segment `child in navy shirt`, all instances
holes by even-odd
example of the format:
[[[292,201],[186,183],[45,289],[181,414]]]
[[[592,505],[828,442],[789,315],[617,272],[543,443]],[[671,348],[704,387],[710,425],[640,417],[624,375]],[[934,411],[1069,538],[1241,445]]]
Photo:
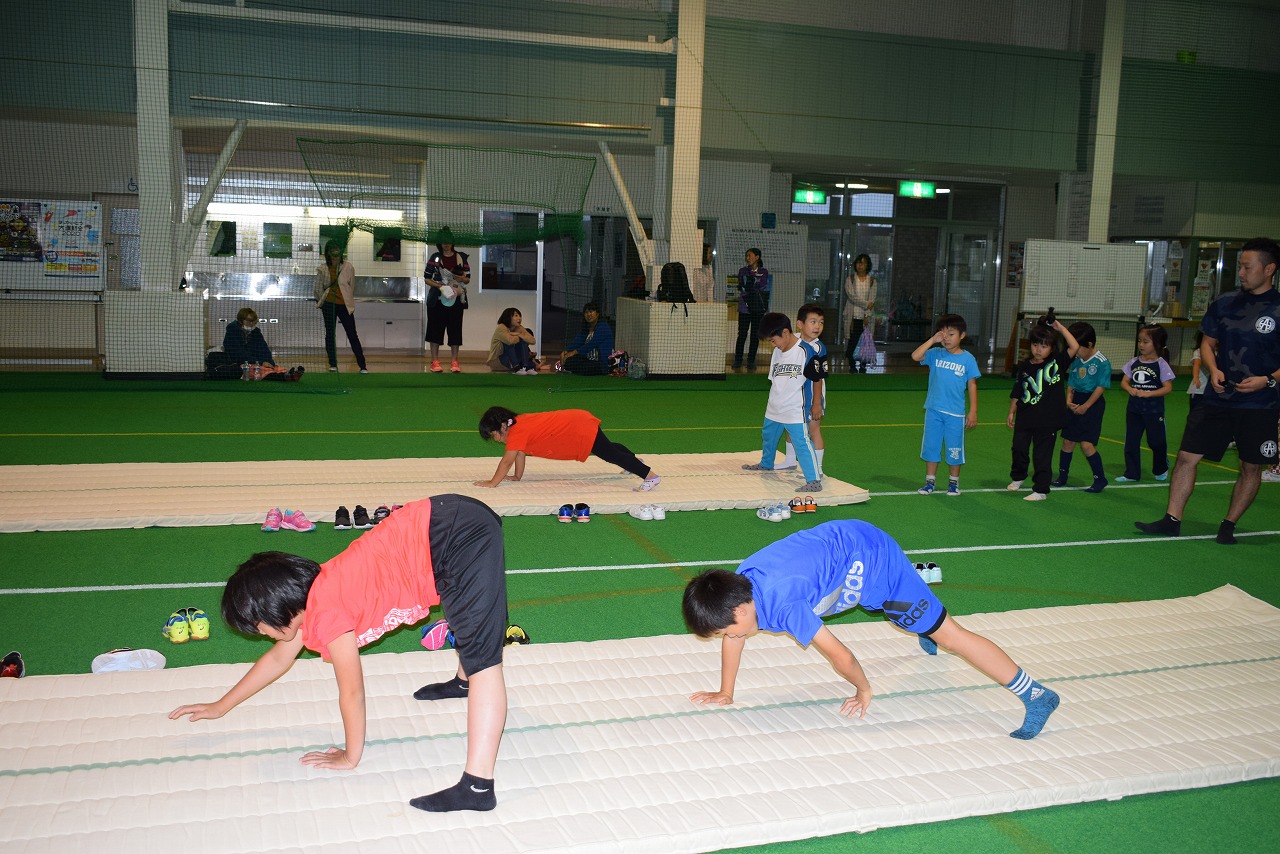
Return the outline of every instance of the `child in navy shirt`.
[[[1011,492],[1020,489],[1027,475],[1029,461],[1033,466],[1033,490],[1024,500],[1037,501],[1047,499],[1050,489],[1050,470],[1053,448],[1066,411],[1066,391],[1069,366],[1078,349],[1078,343],[1070,331],[1055,319],[1040,318],[1029,333],[1030,357],[1019,364],[1015,373],[1007,424],[1013,430],[1011,480],[1007,487]],[[1063,336],[1068,345],[1066,352],[1054,350],[1055,331]]]
[[[1144,432],[1153,455],[1153,476],[1160,482],[1168,479],[1167,439],[1164,416],[1165,404],[1164,398],[1172,391],[1175,373],[1167,362],[1167,331],[1157,323],[1140,327],[1138,335],[1139,354],[1123,366],[1122,388],[1130,395],[1126,413],[1125,472],[1116,482],[1138,482],[1141,477],[1141,442]]]
[[[958,625],[920,577],[909,558],[887,533],[861,520],[839,520],[797,532],[749,556],[734,572],[712,568],[688,583],[683,598],[683,614],[689,629],[698,636],[722,638],[720,690],[697,692],[689,698],[696,704],[732,704],[736,679],[746,639],[759,631],[786,632],[803,646],[815,645],[837,672],[855,687],[856,694],[842,703],[841,714],[864,717],[873,696],[869,682],[855,655],[822,623],[822,618],[857,607],[882,614],[901,629],[919,636],[920,647],[935,655],[939,646],[962,657],[983,674],[1005,686],[1023,702],[1026,710],[1022,726],[1009,735],[1023,740],[1037,736],[1059,703],[1059,696],[1030,677],[995,643]]]

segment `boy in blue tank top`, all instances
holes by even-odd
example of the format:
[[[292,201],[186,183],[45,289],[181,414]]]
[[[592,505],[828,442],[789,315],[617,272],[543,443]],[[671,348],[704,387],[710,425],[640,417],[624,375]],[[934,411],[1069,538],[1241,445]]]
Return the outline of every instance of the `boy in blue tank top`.
[[[931,655],[941,647],[960,656],[985,675],[1005,686],[1025,704],[1024,724],[1009,735],[1025,740],[1037,736],[1059,703],[1059,695],[1030,678],[995,642],[960,627],[921,578],[900,546],[885,532],[859,519],[829,522],[795,533],[751,555],[733,572],[717,568],[702,573],[687,584],[683,600],[683,615],[688,628],[698,636],[722,638],[720,689],[691,694],[694,704],[732,704],[736,677],[747,638],[761,630],[790,634],[800,645],[816,647],[857,692],[840,706],[842,715],[865,717],[873,692],[860,663],[823,623],[822,618],[860,606],[870,612],[882,614],[901,629],[918,635],[921,647]]]

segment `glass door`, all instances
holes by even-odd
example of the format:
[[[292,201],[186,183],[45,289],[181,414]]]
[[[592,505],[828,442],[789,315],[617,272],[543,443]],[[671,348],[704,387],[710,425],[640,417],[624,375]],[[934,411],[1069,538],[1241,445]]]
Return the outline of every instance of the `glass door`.
[[[966,320],[968,345],[980,360],[990,355],[993,347],[991,318],[993,296],[995,292],[994,271],[994,242],[991,230],[971,229],[947,229],[943,240],[939,240],[940,257],[935,305],[945,307],[945,313],[959,314]]]

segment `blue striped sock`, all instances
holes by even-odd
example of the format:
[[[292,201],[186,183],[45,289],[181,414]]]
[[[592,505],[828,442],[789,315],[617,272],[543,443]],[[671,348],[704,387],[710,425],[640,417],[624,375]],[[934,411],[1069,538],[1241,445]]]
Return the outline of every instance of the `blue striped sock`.
[[[1019,668],[1017,674],[1005,687],[1021,699],[1026,707],[1023,726],[1009,734],[1013,737],[1024,740],[1033,738],[1040,733],[1050,716],[1059,705],[1060,699],[1056,692],[1044,687]]]

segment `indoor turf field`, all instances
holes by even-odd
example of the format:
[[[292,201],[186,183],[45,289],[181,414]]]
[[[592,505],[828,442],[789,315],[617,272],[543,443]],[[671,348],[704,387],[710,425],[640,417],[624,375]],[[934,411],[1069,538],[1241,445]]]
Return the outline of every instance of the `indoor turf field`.
[[[871,501],[770,524],[747,510],[671,513],[664,522],[644,522],[622,515],[597,515],[589,525],[561,525],[549,516],[505,519],[511,617],[539,643],[680,634],[679,595],[687,578],[708,564],[728,565],[793,530],[833,518],[863,518],[888,530],[916,560],[934,560],[944,568],[938,594],[953,614],[1190,596],[1228,584],[1280,606],[1276,551],[1280,530],[1280,489],[1267,483],[1239,528],[1241,544],[1229,549],[1212,542],[1235,475],[1231,456],[1219,466],[1205,464],[1179,540],[1143,538],[1131,524],[1163,513],[1164,484],[1114,485],[1098,496],[1057,489],[1049,501],[1031,505],[1006,492],[1009,432],[1004,425],[1008,383],[1000,376],[980,381],[979,427],[970,433],[960,498],[916,496],[924,465],[918,460],[924,376],[833,377],[825,429],[828,473],[872,491]],[[723,382],[647,383],[621,379],[374,374],[348,377],[309,376],[298,386],[173,387],[111,383],[96,391],[79,376],[61,389],[59,376],[6,376],[5,465],[482,456],[498,459],[497,449],[481,441],[474,427],[482,410],[495,403],[514,409],[589,408],[611,436],[641,454],[748,451],[757,445],[767,383],[762,376],[732,376]],[[92,657],[115,646],[154,647],[169,657],[169,666],[252,661],[265,643],[238,637],[216,622],[212,641],[173,647],[159,635],[168,612],[193,604],[215,612],[221,580],[252,551],[281,547],[324,561],[358,532],[262,533],[255,524],[224,527],[5,534],[0,558],[0,648],[22,650],[30,675],[85,672]],[[1204,850],[1244,850],[1279,829],[1271,801],[1280,788],[1268,781],[920,825],[771,846],[770,851],[898,850],[905,846],[963,851]],[[1110,477],[1119,474],[1124,405],[1113,390],[1102,449]],[[420,650],[416,631],[402,629],[367,650],[385,652]],[[366,495],[355,482],[346,506],[402,503],[422,495]],[[1169,396],[1170,444],[1175,446],[1185,411],[1185,394]],[[1084,486],[1086,467],[1077,453],[1074,482]],[[660,490],[636,503],[662,503]]]

